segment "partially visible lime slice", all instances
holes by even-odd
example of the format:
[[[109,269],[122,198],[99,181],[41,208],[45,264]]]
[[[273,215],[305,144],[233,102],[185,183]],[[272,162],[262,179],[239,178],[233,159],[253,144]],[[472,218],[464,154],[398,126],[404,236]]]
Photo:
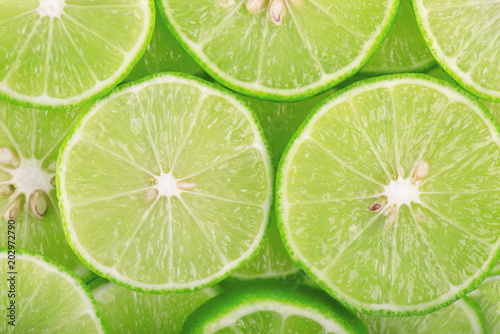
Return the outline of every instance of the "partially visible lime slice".
[[[468,334],[486,334],[485,321],[478,304],[466,297],[463,298],[444,308],[424,316],[402,317],[380,317],[364,315],[360,315],[360,317],[367,327],[370,334],[398,334],[402,333],[409,334],[432,334],[436,333],[445,334],[455,334],[459,333]]]
[[[418,23],[431,52],[442,67],[462,86],[481,98],[500,103],[500,40],[499,36],[500,26],[500,5],[499,1],[483,0],[412,0]]]
[[[58,193],[66,234],[75,253],[99,275],[138,291],[167,292],[198,290],[216,283],[241,266],[259,251],[268,223],[273,191],[273,168],[267,144],[255,116],[248,107],[233,95],[197,78],[182,74],[160,74],[119,88],[107,97],[96,102],[82,117],[63,145],[58,162]]]
[[[66,241],[59,212],[57,196],[55,188],[55,177],[56,161],[61,143],[80,113],[82,109],[54,112],[20,107],[5,101],[0,100],[0,212],[2,224],[6,228],[1,238],[1,247],[8,247],[8,241],[15,241],[17,247],[36,251],[59,262],[75,272],[84,280],[88,280],[94,276],[77,258]],[[7,223],[10,219],[13,227],[7,232]]]
[[[144,55],[135,66],[124,82],[134,81],[155,73],[171,71],[186,73],[203,77],[207,75],[195,61],[186,53],[166,26],[157,9],[156,14],[155,27],[151,41]]]
[[[500,333],[500,276],[493,276],[488,278],[480,284],[478,288],[472,292],[468,296],[478,303],[485,318],[486,322],[487,333],[491,334],[494,333]]]
[[[96,97],[104,94],[122,81],[141,56],[150,40],[154,24],[154,2],[150,0],[3,0],[0,5],[0,97],[25,106],[47,109],[63,109],[82,105]]]
[[[379,0],[375,1],[355,0],[345,1],[315,0],[272,0],[268,2],[264,0],[247,1],[243,0],[159,0],[158,4],[161,12],[165,16],[172,31],[182,45],[213,78],[239,93],[261,99],[277,101],[299,101],[325,91],[356,73],[368,60],[387,35],[396,17],[399,0]]]
[[[320,290],[304,286],[291,287],[281,284],[266,282],[267,283],[242,285],[240,289],[235,289],[224,293],[208,301],[190,315],[184,325],[182,333],[198,334],[237,334],[272,333],[280,334],[291,333],[335,333],[339,334],[354,333],[366,333],[366,329],[363,324],[355,315],[327,296]]]
[[[333,92],[330,91],[313,98],[297,103],[275,103],[249,98],[243,98],[257,114],[266,136],[274,154],[275,161],[279,161],[284,150],[289,140],[312,109],[322,100]],[[267,278],[289,277],[297,274],[301,271],[290,258],[283,245],[277,226],[275,214],[273,210],[271,225],[269,235],[261,251],[255,258],[232,275],[231,277],[244,280]]]
[[[184,322],[188,316],[190,314],[203,303],[222,292],[220,288],[216,286],[207,288],[203,290],[188,293],[152,294],[137,292],[108,281],[102,278],[98,278],[89,285],[96,300],[97,304],[108,327],[110,334],[133,333],[153,333],[176,334],[180,332]]]
[[[313,280],[343,303],[363,313],[386,316],[403,316],[429,313],[453,302],[477,286],[496,263],[500,247],[500,226],[496,218],[500,213],[500,127],[488,111],[473,97],[456,87],[425,75],[406,74],[384,77],[358,82],[319,105],[295,135],[281,161],[277,179],[277,200],[278,224],[290,255]]]
[[[0,326],[0,333],[107,333],[106,328],[95,302],[87,286],[73,273],[59,264],[45,257],[29,251],[15,250],[15,257],[10,250],[0,249],[1,270],[3,278],[0,282],[1,297],[4,313]],[[10,320],[15,322],[9,324]]]
[[[407,72],[421,72],[427,70],[436,63],[426,44],[419,30],[413,11],[411,4],[411,0],[401,0],[401,4],[399,10],[395,23],[388,36],[369,61],[360,72],[365,75],[376,75]]]

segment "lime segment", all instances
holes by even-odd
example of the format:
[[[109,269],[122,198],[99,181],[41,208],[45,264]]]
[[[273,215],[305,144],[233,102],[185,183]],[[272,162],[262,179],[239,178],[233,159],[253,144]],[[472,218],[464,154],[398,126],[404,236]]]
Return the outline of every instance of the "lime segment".
[[[282,159],[278,175],[277,203],[279,224],[287,249],[295,261],[323,288],[349,306],[363,313],[378,315],[408,315],[425,314],[451,303],[475,287],[494,265],[500,245],[499,234],[500,226],[494,218],[498,213],[500,177],[498,125],[483,106],[459,89],[422,75],[396,75],[357,83],[322,104],[299,131]]]
[[[496,333],[500,331],[500,276],[494,276],[486,279],[484,282],[480,284],[478,288],[469,294],[469,297],[478,303],[485,318],[487,333]]]
[[[273,170],[268,148],[255,117],[247,107],[232,95],[217,89],[193,77],[177,74],[160,74],[121,88],[106,98],[96,102],[78,123],[64,145],[58,163],[58,188],[65,225],[65,231],[71,245],[79,257],[101,276],[139,291],[162,292],[197,290],[216,283],[235,270],[258,252],[267,226],[271,202]]]

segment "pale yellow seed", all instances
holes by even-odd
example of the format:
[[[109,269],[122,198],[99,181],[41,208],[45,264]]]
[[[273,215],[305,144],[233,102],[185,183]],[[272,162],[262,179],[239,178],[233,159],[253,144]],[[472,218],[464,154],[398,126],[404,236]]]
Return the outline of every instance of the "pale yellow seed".
[[[148,189],[145,193],[144,197],[144,201],[148,203],[150,203],[157,199],[159,193],[157,189]]]
[[[22,198],[21,196],[18,196],[14,201],[9,204],[5,210],[3,215],[4,219],[8,221],[11,220],[15,220],[19,214],[21,210]]]
[[[430,165],[428,161],[424,160],[421,160],[416,164],[414,173],[413,177],[414,181],[423,179],[429,175],[430,171]]]
[[[384,208],[386,206],[387,202],[387,198],[384,196],[373,202],[369,205],[368,210],[374,212],[378,212]]]
[[[56,171],[56,162],[53,162],[49,164],[48,169],[49,171],[54,172]]]
[[[221,7],[225,8],[229,8],[233,6],[234,4],[235,6],[235,0],[219,0],[218,2]]]
[[[267,0],[246,0],[245,3],[246,10],[251,14],[253,14],[261,12],[264,8],[267,3]]]
[[[388,227],[393,227],[397,219],[397,209],[393,209],[392,211],[391,209],[386,219],[386,226]]]
[[[286,5],[285,0],[271,0],[268,11],[268,15],[272,23],[277,26],[281,26],[285,17],[287,13],[287,9]]]
[[[7,185],[0,189],[0,198],[5,198],[10,196],[14,193],[15,189],[16,188],[12,185]]]
[[[10,148],[6,147],[0,147],[0,164],[11,166],[15,168],[17,168],[18,167],[20,162],[19,158]]]
[[[177,184],[178,189],[187,191],[190,190],[194,189],[196,187],[196,183],[187,181],[178,181]]]
[[[31,196],[29,201],[31,212],[32,210],[33,216],[34,215],[39,218],[43,218],[46,214],[48,210],[48,200],[46,194],[41,190],[36,190]]]
[[[419,208],[418,208],[415,214],[416,217],[415,217],[418,222],[427,222],[428,220],[428,219],[425,213]]]

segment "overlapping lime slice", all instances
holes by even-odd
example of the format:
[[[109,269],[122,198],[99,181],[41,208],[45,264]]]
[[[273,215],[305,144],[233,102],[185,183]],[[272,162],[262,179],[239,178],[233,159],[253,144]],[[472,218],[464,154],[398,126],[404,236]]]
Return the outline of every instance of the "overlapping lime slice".
[[[14,240],[18,248],[33,250],[57,261],[75,272],[85,281],[94,276],[77,258],[66,241],[59,212],[55,186],[55,177],[56,163],[59,147],[80,113],[81,109],[53,112],[22,107],[0,100],[0,212],[2,224],[6,229],[1,238],[1,247],[7,247],[9,240]],[[12,225],[11,232],[7,233],[7,221]]]
[[[436,63],[426,44],[419,30],[413,11],[411,4],[411,0],[401,0],[401,4],[399,10],[397,18],[388,36],[369,61],[360,72],[365,75],[376,75],[407,72],[421,72],[427,70]]]
[[[488,334],[500,332],[500,276],[493,276],[488,278],[482,283],[480,284],[478,288],[469,294],[469,297],[478,303],[485,318],[486,322],[486,328]]]
[[[0,97],[25,106],[47,109],[62,109],[82,105],[86,102],[110,90],[123,79],[142,55],[151,37],[154,24],[154,5],[152,0],[5,0],[0,2],[0,81]]]
[[[424,316],[402,317],[380,317],[365,315],[360,315],[360,317],[367,327],[370,334],[398,334],[402,333],[411,334],[432,334],[436,333],[445,334],[455,334],[459,333],[468,334],[487,334],[486,330],[484,317],[478,305],[473,301],[466,297],[464,297],[451,305],[439,310]]]
[[[285,240],[285,245],[294,260],[324,289],[350,307],[367,314],[404,316],[428,313],[449,304],[477,286],[496,263],[500,245],[500,225],[498,219],[500,204],[500,148],[499,125],[482,105],[457,87],[424,75],[406,74],[368,80],[357,83],[320,105],[299,130],[283,157],[278,174],[277,204],[279,226]]]
[[[499,1],[483,0],[412,0],[418,23],[431,52],[442,67],[462,86],[481,98],[500,103],[500,40],[499,36],[500,26],[500,5]]]
[[[315,0],[202,0],[189,1],[176,0],[162,0],[157,2],[170,28],[181,44],[213,78],[241,94],[272,101],[295,101],[304,99],[325,91],[354,74],[365,64],[387,35],[396,17],[399,0],[381,0],[373,1],[357,0],[345,1]]]
[[[181,333],[199,334],[237,334],[272,333],[280,334],[291,333],[336,333],[340,334],[355,333],[366,333],[366,329],[361,321],[353,314],[319,290],[305,286],[291,287],[281,284],[266,282],[267,283],[242,285],[240,289],[233,289],[218,296],[205,303],[188,317]]]
[[[132,333],[153,333],[176,334],[180,332],[185,320],[195,309],[208,300],[223,291],[217,286],[207,288],[203,290],[188,293],[152,294],[137,292],[108,281],[102,278],[97,278],[89,286],[111,334]]]
[[[241,266],[259,251],[268,223],[273,190],[273,168],[267,144],[255,116],[248,107],[233,95],[194,77],[178,74],[161,74],[121,87],[107,97],[96,102],[82,117],[63,145],[58,162],[58,193],[66,234],[74,251],[92,269],[101,276],[136,290],[152,292],[165,292],[197,290],[216,283]]]
[[[125,82],[134,81],[155,73],[171,71],[186,73],[199,76],[207,76],[198,64],[187,54],[167,28],[160,15],[157,9],[156,13],[155,28],[149,45],[144,55],[138,62],[124,81]]]
[[[86,285],[73,273],[61,265],[38,254],[27,251],[1,249],[0,254],[0,266],[3,278],[0,282],[1,299],[4,310],[3,318],[0,324],[0,333],[107,333],[105,326],[94,299]]]

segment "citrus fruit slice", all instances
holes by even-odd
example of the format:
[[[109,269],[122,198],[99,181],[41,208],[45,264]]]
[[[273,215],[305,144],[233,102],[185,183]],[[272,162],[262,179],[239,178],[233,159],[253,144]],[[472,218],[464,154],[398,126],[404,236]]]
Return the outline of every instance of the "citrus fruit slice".
[[[469,297],[478,303],[485,318],[487,333],[500,333],[500,276],[493,276],[488,278],[480,284],[478,288],[469,294]]]
[[[462,86],[481,98],[496,102],[500,102],[500,56],[500,40],[498,32],[500,28],[500,22],[498,18],[500,14],[500,3],[496,1],[484,0],[412,0],[418,24],[430,50],[443,69],[449,74]]]
[[[487,334],[486,330],[484,317],[478,305],[473,301],[465,297],[444,308],[424,316],[402,317],[379,317],[360,314],[361,319],[368,328],[369,333],[376,334],[397,334],[401,333],[412,334],[430,334],[434,333],[447,334],[454,334],[458,333],[471,334]]]
[[[255,112],[263,128],[266,137],[273,152],[275,161],[279,161],[287,143],[311,110],[322,100],[333,92],[330,91],[307,100],[295,103],[276,103],[244,97],[243,98]],[[233,274],[231,277],[244,280],[267,278],[285,278],[299,274],[300,270],[290,258],[283,245],[277,226],[275,213],[272,210],[272,219],[268,237],[265,242],[263,248],[257,256],[244,266]]]
[[[111,334],[132,333],[156,333],[175,334],[180,333],[182,326],[188,315],[207,300],[221,293],[221,289],[216,286],[210,287],[196,292],[163,294],[152,294],[137,292],[126,288],[101,278],[98,278],[91,282],[89,286]]]
[[[7,247],[9,242],[14,240],[18,248],[29,249],[40,253],[59,262],[68,268],[74,271],[85,281],[93,277],[93,273],[80,262],[67,243],[59,213],[57,196],[55,188],[55,173],[57,156],[61,143],[80,113],[81,109],[53,112],[22,107],[0,100],[0,213],[3,226],[9,226],[9,232],[2,233],[0,247]]]
[[[388,0],[370,1],[360,0],[332,2],[328,0],[227,0],[198,0],[194,1],[172,0],[160,0],[158,5],[170,28],[181,44],[212,77],[226,86],[242,94],[266,100],[281,101],[299,101],[325,91],[354,74],[365,64],[387,35],[396,17],[399,0]]]
[[[243,284],[241,288],[225,292],[205,303],[188,317],[181,333],[225,334],[282,333],[337,333],[341,334],[350,333],[366,333],[366,329],[363,324],[355,315],[327,296],[320,290],[304,286],[292,287],[267,281],[265,284]]]
[[[401,4],[399,10],[397,18],[388,36],[360,72],[365,75],[376,75],[407,72],[419,72],[427,70],[436,63],[426,44],[419,30],[413,11],[411,4],[411,0],[401,0]]]
[[[500,153],[499,125],[480,103],[461,89],[425,75],[404,74],[357,82],[319,105],[294,136],[281,161],[277,179],[277,202],[278,222],[288,253],[322,288],[350,307],[363,313],[384,316],[402,316],[424,314],[448,305],[478,285],[495,263],[500,246],[500,225],[496,219],[500,206],[500,163],[497,157]]]
[[[160,15],[157,9],[156,13],[155,26],[151,41],[146,51],[143,56],[138,62],[124,81],[125,82],[134,81],[155,73],[171,71],[186,73],[203,77],[208,76],[195,61],[187,54],[167,28]]]
[[[273,189],[273,168],[267,144],[255,116],[248,107],[233,95],[192,76],[180,74],[160,74],[119,88],[107,97],[96,102],[81,118],[63,145],[58,161],[58,192],[66,235],[76,254],[92,269],[101,276],[138,291],[165,292],[196,290],[215,284],[243,264],[258,252],[268,225]]]
[[[61,109],[83,105],[88,101],[109,91],[123,79],[142,55],[151,37],[154,24],[154,5],[152,0],[29,0],[25,1],[5,0],[0,3],[0,35],[5,37],[0,40],[0,97],[25,106],[47,109]]]
[[[106,333],[105,325],[89,289],[76,275],[58,263],[36,253],[22,250],[12,250],[0,249],[2,275],[5,279],[0,280],[0,288],[3,304],[7,310],[7,318],[0,321],[0,333]]]

